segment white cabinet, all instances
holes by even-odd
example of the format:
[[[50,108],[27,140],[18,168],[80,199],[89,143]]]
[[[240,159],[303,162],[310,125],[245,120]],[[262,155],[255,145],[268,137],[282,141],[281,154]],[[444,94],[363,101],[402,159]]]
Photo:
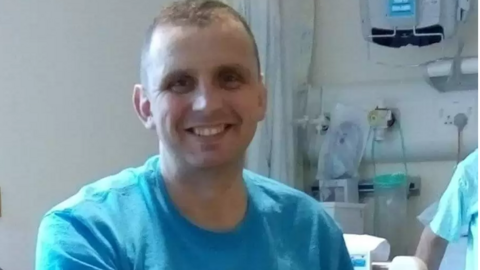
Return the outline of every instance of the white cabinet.
[[[364,204],[351,203],[335,202],[320,202],[321,207],[336,221],[345,234],[364,234]]]

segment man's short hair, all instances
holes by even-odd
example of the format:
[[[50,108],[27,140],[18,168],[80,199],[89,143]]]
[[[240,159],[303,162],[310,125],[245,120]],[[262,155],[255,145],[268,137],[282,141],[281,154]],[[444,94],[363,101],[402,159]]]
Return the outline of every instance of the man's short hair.
[[[144,87],[148,87],[148,65],[150,48],[153,34],[157,27],[162,25],[185,26],[205,27],[216,21],[224,20],[227,17],[236,20],[242,24],[251,39],[257,63],[258,70],[260,73],[260,62],[258,48],[253,34],[248,24],[240,14],[228,5],[216,0],[180,0],[182,1],[177,1],[162,9],[158,16],[154,20],[147,30],[141,53],[140,73],[141,81]]]

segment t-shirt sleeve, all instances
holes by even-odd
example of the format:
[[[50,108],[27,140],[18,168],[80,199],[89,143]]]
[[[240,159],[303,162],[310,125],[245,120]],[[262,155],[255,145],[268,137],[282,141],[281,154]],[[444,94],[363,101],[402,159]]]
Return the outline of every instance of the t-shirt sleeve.
[[[58,270],[71,269],[94,270],[111,270],[115,269],[113,261],[113,252],[105,242],[92,231],[92,229],[79,219],[74,216],[69,210],[64,212],[55,212],[47,214],[43,219],[39,228],[36,251],[36,270]]]
[[[438,205],[437,212],[430,224],[430,228],[434,233],[448,241],[453,242],[457,241],[460,237],[464,226],[468,225],[469,219],[467,214],[468,208],[468,197],[465,191],[465,182],[466,184],[468,175],[463,164],[459,164],[446,190],[443,194]]]

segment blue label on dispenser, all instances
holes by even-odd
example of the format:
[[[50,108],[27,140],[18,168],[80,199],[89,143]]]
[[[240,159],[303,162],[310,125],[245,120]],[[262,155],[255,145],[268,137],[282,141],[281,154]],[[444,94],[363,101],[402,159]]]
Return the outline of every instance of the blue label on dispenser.
[[[416,9],[415,8],[416,0],[389,0],[388,9],[388,13],[390,17],[399,17],[414,16],[415,14]]]
[[[352,263],[354,267],[365,267],[366,265],[366,261],[363,259],[352,259]]]
[[[370,264],[366,261],[368,260],[366,255],[364,254],[351,254],[350,257],[352,264],[355,270],[366,270],[371,269],[371,265],[367,265]]]

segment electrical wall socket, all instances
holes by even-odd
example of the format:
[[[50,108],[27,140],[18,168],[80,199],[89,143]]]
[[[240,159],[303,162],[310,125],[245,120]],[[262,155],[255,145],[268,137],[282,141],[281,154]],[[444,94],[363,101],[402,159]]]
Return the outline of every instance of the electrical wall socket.
[[[446,104],[440,109],[439,113],[439,117],[443,125],[453,125],[453,123],[455,115],[459,114],[460,113],[464,113],[469,119],[472,114],[473,114],[474,106],[470,104],[466,104],[465,102],[452,101],[451,103],[447,104]]]

